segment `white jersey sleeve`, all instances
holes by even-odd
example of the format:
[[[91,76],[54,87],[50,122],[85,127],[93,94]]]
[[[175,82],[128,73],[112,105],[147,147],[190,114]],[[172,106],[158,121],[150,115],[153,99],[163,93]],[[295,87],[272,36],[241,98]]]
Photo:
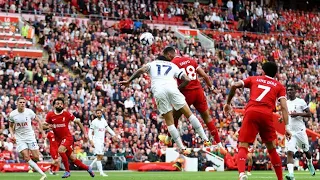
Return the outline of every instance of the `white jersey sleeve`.
[[[20,113],[17,109],[12,111],[9,115],[9,121],[15,124],[15,134],[17,141],[35,142],[35,134],[31,124],[31,122],[36,116],[36,115],[31,109],[27,108],[25,108],[24,112]]]

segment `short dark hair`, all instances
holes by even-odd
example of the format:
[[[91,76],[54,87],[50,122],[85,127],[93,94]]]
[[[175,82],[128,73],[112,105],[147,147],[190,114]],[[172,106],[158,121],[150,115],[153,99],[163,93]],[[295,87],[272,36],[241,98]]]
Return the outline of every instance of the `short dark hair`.
[[[59,97],[55,99],[54,98],[53,105],[55,105],[57,101],[61,101],[64,105],[64,99]]]
[[[276,73],[277,75],[278,68],[277,64],[274,62],[269,62],[271,61],[264,63],[262,66],[262,68],[265,73],[265,75],[272,77],[275,77]]]
[[[102,113],[102,109],[98,108],[97,110],[96,108],[96,112],[101,111]]]
[[[291,88],[295,90],[299,89],[297,85],[295,84],[289,84],[288,86],[287,84],[287,89]]]
[[[166,55],[169,53],[175,52],[175,49],[173,47],[169,46],[170,47],[166,47],[163,51],[163,54]]]

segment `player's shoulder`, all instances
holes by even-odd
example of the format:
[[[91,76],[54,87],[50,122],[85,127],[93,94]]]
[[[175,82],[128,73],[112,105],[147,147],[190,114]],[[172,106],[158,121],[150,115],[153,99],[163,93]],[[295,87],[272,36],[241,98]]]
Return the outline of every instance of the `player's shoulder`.
[[[18,109],[14,109],[16,110],[11,111],[9,115],[11,117],[12,117],[18,114]]]
[[[33,110],[29,108],[25,108],[25,112],[30,113],[34,113],[34,111]]]
[[[306,101],[304,99],[297,97],[296,99],[298,100],[296,101],[302,104],[306,104]]]

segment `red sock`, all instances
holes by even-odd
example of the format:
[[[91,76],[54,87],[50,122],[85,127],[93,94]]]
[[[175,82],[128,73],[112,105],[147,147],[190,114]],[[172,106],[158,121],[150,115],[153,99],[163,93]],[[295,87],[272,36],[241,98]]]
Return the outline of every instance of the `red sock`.
[[[59,166],[55,166],[55,171],[54,172],[60,171],[59,170]]]
[[[276,149],[274,148],[270,150],[268,150],[271,162],[275,170],[278,180],[283,180],[282,164],[281,161],[280,157],[276,151]]]
[[[252,166],[248,166],[248,172],[251,172]]]
[[[58,171],[58,166],[57,166],[53,164],[51,166],[51,171],[54,172]]]
[[[56,166],[53,164],[51,164],[51,171],[54,172],[55,172]]]
[[[239,150],[237,160],[238,172],[240,173],[244,173],[245,171],[246,164],[246,160],[248,152],[248,149],[244,147],[239,147]]]
[[[211,121],[207,124],[206,124],[209,130],[211,135],[213,136],[216,143],[220,143],[221,141],[216,127],[213,120]]]
[[[78,167],[83,170],[87,170],[90,168],[88,166],[84,164],[78,159],[77,159],[72,162]]]
[[[64,164],[65,170],[65,171],[70,172],[69,161],[67,156],[66,153],[59,153],[60,157],[61,156],[63,164]]]
[[[178,126],[179,118],[178,120],[174,120],[174,124],[177,129]],[[168,131],[167,135],[170,137],[171,137],[171,135]]]

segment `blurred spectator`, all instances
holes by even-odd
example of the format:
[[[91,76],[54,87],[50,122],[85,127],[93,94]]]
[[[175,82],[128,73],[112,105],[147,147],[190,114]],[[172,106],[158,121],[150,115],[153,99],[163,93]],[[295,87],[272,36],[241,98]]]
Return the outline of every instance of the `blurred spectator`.
[[[156,148],[154,147],[152,148],[151,149],[151,150],[148,155],[148,161],[151,162],[158,162],[159,161],[159,157],[156,151]]]

